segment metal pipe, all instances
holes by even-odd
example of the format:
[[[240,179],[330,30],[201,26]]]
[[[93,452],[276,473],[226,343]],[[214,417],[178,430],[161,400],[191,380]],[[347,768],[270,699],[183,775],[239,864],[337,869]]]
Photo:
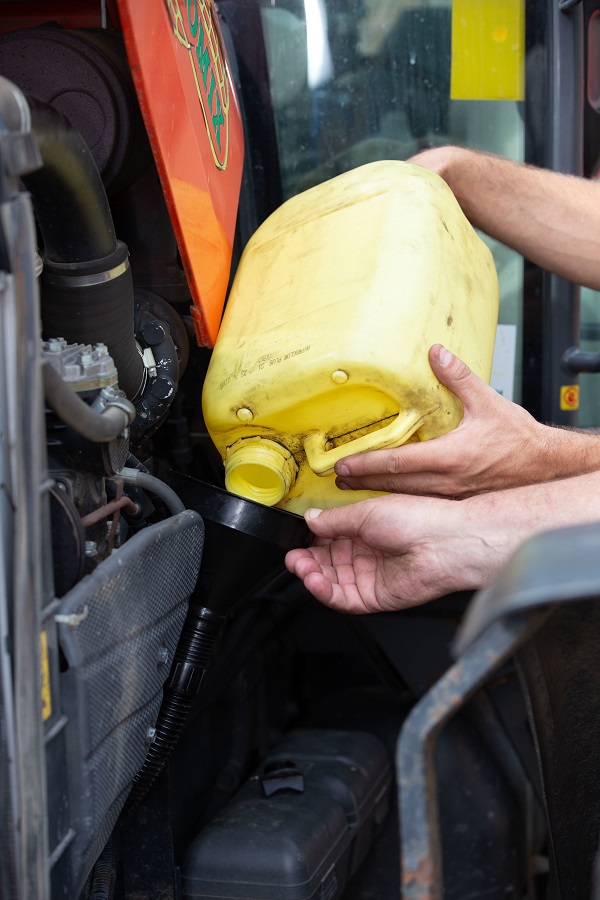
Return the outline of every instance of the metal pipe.
[[[496,622],[482,635],[413,708],[403,725],[396,745],[396,763],[399,813],[401,825],[401,900],[443,900],[443,878],[438,816],[434,753],[437,738],[445,723],[458,712],[489,677],[547,619],[548,611],[534,611]]]
[[[86,528],[112,515],[122,509],[126,507],[131,514],[135,514],[139,511],[137,504],[126,495],[120,498],[113,500],[102,506],[85,516],[81,520],[81,525]]]

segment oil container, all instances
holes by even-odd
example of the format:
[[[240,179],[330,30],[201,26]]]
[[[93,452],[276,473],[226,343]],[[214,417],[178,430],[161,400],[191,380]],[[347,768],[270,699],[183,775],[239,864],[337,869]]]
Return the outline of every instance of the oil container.
[[[310,506],[329,507],[373,496],[366,492],[341,491],[335,487],[334,464],[349,454],[433,438],[455,428],[464,414],[459,400],[437,381],[428,363],[429,346],[441,342],[489,382],[498,312],[498,280],[491,253],[466,219],[449,187],[440,177],[422,167],[401,161],[379,161],[351,170],[286,201],[258,228],[242,254],[204,384],[203,407],[207,430],[224,460],[226,487],[238,495],[300,513]]]

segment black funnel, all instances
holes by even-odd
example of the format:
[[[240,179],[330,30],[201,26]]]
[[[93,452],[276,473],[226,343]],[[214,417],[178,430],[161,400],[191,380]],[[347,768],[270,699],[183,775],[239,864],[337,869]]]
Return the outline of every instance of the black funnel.
[[[187,507],[198,512],[202,517],[206,528],[200,573],[192,602],[223,615],[241,598],[283,571],[285,554],[293,548],[309,546],[312,535],[303,517],[274,507],[267,507],[254,501],[240,497],[223,489],[171,471],[168,481],[171,487],[183,498]]]

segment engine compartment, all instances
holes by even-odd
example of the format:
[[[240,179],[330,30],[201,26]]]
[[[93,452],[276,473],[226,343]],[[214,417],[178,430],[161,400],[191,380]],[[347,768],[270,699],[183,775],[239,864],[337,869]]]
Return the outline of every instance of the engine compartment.
[[[22,572],[35,567],[42,607],[43,735],[48,832],[33,856],[48,867],[49,898],[235,897],[254,898],[358,898],[399,896],[398,825],[392,770],[397,736],[408,711],[450,663],[449,646],[469,597],[457,595],[402,615],[380,614],[357,622],[319,606],[283,568],[284,551],[309,540],[303,519],[225,494],[221,461],[203,426],[200,397],[211,348],[198,346],[193,297],[155,155],[144,123],[116,8],[108,3],[108,20],[92,28],[60,25],[61,3],[43,5],[47,23],[5,27],[0,39],[1,110],[21,109],[22,121],[11,134],[31,134],[39,156],[30,166],[10,169],[4,144],[2,269],[12,277],[3,283],[4,305],[11,312],[2,331],[5,380],[18,345],[31,349],[7,380],[6,429],[17,413],[28,420],[30,447],[16,430],[13,451],[27,462],[25,498],[38,492],[22,529],[10,515],[5,530],[35,550]],[[524,706],[514,669],[509,666],[445,731],[436,755],[447,898],[524,896],[536,878],[534,860],[545,838],[533,775],[514,748],[531,753]],[[292,873],[267,833],[275,816],[278,839],[296,841],[293,859],[303,858],[304,874]],[[14,203],[34,224],[29,238],[12,225]],[[252,184],[245,178],[240,204],[251,222]],[[242,852],[243,835],[259,831],[268,836]],[[28,366],[33,379],[26,398],[18,385]],[[6,867],[6,896],[11,898],[17,873]],[[233,251],[233,270],[244,242],[239,227]],[[31,347],[36,335],[42,338],[41,359]],[[20,321],[25,297],[28,323]]]

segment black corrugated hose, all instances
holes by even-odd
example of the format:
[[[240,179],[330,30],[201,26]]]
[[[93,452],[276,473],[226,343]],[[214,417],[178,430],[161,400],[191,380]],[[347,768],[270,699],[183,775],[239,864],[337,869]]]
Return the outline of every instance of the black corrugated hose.
[[[88,877],[78,900],[112,900],[116,881],[116,857],[113,845],[113,838],[109,839]]]
[[[170,673],[164,687],[163,699],[155,729],[154,737],[143,765],[135,777],[126,806],[127,811],[133,810],[146,794],[164,767],[186,725],[194,699],[201,685],[212,658],[213,649],[227,618],[207,608],[190,607],[176,651]]]

